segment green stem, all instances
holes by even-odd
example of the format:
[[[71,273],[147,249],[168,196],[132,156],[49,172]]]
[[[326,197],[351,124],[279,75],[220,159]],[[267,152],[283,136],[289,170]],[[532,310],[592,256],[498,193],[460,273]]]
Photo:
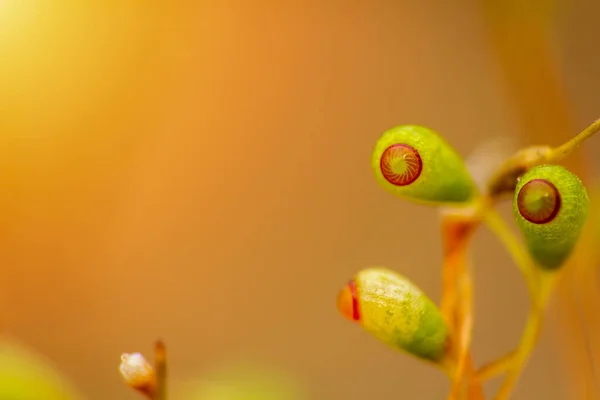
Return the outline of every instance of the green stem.
[[[543,146],[534,146],[522,149],[517,152],[502,164],[492,176],[487,186],[487,193],[494,200],[499,200],[509,193],[513,194],[518,178],[530,169],[536,166],[544,164],[554,164],[560,161],[569,155],[580,145],[585,141],[600,131],[600,119],[594,122],[570,140],[557,147]]]
[[[477,381],[482,382],[491,379],[500,374],[508,370],[511,364],[516,357],[517,352],[516,350],[506,354],[506,355],[482,367],[477,371],[476,376]]]
[[[504,221],[494,209],[490,208],[487,212],[485,219],[486,224],[495,235],[503,244],[515,262],[526,281],[531,297],[535,297],[539,289],[539,277],[535,264],[527,252],[510,230]]]
[[[477,376],[480,381],[490,378],[494,375],[507,371],[507,376],[495,400],[503,400],[508,399],[537,342],[543,323],[547,303],[555,282],[557,274],[540,273],[532,259],[495,210],[490,209],[485,219],[488,226],[504,245],[515,261],[526,281],[529,290],[531,302],[531,308],[526,325],[518,348],[514,351],[491,363],[484,367],[478,372]]]
[[[593,136],[595,134],[600,131],[600,119],[598,119],[581,132],[574,137],[570,140],[562,145],[553,149],[550,158],[551,159],[547,161],[552,161],[556,162],[561,160],[567,156],[586,140]]]
[[[537,343],[544,321],[544,316],[548,301],[556,280],[556,273],[550,273],[542,277],[538,296],[532,299],[531,304],[531,308],[525,330],[524,331],[517,351],[514,358],[510,364],[506,377],[495,399],[496,400],[508,400],[521,374],[529,359],[531,354]]]

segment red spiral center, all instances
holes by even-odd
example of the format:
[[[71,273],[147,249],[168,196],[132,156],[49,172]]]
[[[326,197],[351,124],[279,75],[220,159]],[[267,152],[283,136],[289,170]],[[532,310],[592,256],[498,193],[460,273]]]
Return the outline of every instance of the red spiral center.
[[[525,184],[520,190],[517,199],[517,206],[521,215],[527,220],[536,224],[544,224],[552,221],[557,215],[561,207],[561,197],[556,187],[549,181],[542,179],[533,179]]]
[[[422,171],[422,160],[418,152],[411,146],[404,144],[394,144],[386,149],[381,156],[380,165],[381,172],[387,181],[396,186],[405,186],[414,182],[420,175]]]

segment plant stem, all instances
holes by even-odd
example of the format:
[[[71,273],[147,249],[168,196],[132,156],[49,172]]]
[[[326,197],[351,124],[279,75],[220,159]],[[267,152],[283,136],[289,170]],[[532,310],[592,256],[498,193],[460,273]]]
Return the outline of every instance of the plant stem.
[[[545,310],[557,276],[555,272],[545,273],[540,282],[540,290],[537,297],[532,300],[531,309],[524,333],[523,333],[519,347],[513,360],[507,372],[507,375],[495,399],[496,400],[507,400],[516,384],[521,373],[527,363],[532,352],[537,342],[543,323]]]
[[[498,359],[485,365],[478,370],[476,374],[476,379],[480,382],[484,382],[508,370],[511,364],[514,360],[517,353],[515,349],[515,351],[510,352]]]
[[[557,147],[543,146],[533,146],[522,149],[515,153],[502,164],[498,168],[491,177],[487,185],[486,190],[489,196],[496,200],[514,192],[518,178],[530,169],[536,166],[544,164],[553,164],[559,162],[574,151],[580,144],[600,131],[600,119],[594,122],[581,132],[568,141]]]
[[[472,278],[467,265],[464,267],[465,273],[460,277],[459,286],[461,293],[461,317],[458,333],[459,343],[459,348],[457,368],[457,372],[458,376],[463,376],[467,384],[467,388],[469,395],[468,399],[471,400],[483,399],[483,391],[478,382],[473,379],[475,371],[470,353],[470,347],[472,339],[473,323],[473,289]]]
[[[503,244],[515,262],[523,276],[527,285],[532,305],[527,324],[522,339],[522,345],[517,349],[498,359],[487,364],[476,373],[476,378],[480,383],[508,370],[519,363],[524,351],[530,352],[533,346],[529,341],[533,338],[534,344],[538,336],[533,336],[541,325],[541,319],[543,315],[543,311],[538,310],[539,299],[545,286],[541,280],[537,269],[533,261],[514,235],[512,233],[504,221],[494,209],[489,208],[485,217],[485,222],[491,230]]]
[[[453,215],[447,215],[442,222],[442,228],[444,243],[443,285],[442,311],[449,324],[453,346],[453,356],[455,367],[452,376],[452,386],[449,400],[460,400],[464,382],[468,381],[469,398],[475,400],[484,398],[481,386],[470,378],[475,374],[469,350],[472,334],[473,323],[472,312],[472,282],[466,259],[468,242],[479,222],[471,216]]]
[[[153,400],[167,400],[167,372],[166,349],[165,344],[160,340],[155,343],[155,362],[156,384],[156,388],[155,395]]]
[[[488,31],[489,45],[496,55],[517,111],[526,139],[536,143],[546,142],[559,143],[575,131],[575,118],[564,77],[557,63],[556,44],[551,37],[553,29],[549,27],[553,17],[558,15],[561,9],[559,2],[544,0],[536,2],[481,0],[482,9]],[[589,361],[599,361],[598,354],[587,354],[585,343],[591,341],[598,343],[600,332],[595,326],[600,322],[599,314],[590,312],[585,328],[579,323],[576,313],[578,306],[573,299],[580,296],[580,286],[562,284],[557,289],[559,312],[558,328],[563,337],[559,344],[568,366],[563,370],[567,375],[567,398],[600,398],[593,386],[594,374]],[[580,245],[579,254],[562,267],[563,278],[581,276],[583,270],[591,267],[598,259],[589,256],[598,246],[590,241],[590,246]],[[584,181],[590,178],[589,153],[579,152],[578,156],[570,158],[565,164]],[[595,289],[589,293],[598,302],[600,290]]]
[[[495,400],[503,400],[508,398],[537,342],[542,325],[547,302],[552,291],[558,273],[539,273],[534,263],[528,254],[508,228],[505,223],[495,210],[489,209],[485,219],[488,226],[501,241],[512,256],[524,277],[528,286],[531,300],[531,308],[526,326],[518,349],[491,363],[482,368],[477,374],[477,380],[482,381],[507,370],[508,374]]]
[[[552,153],[549,161],[557,162],[561,160],[567,156],[586,140],[593,136],[595,134],[600,131],[600,118],[584,129],[584,130],[562,145],[557,147],[552,150]]]
[[[470,353],[468,353],[467,358],[467,363],[465,372],[469,379],[467,381],[467,400],[485,400],[485,396],[480,382],[475,377],[475,367]]]
[[[471,375],[466,372],[469,356],[469,350],[472,338],[473,320],[472,313],[472,281],[465,260],[464,251],[460,260],[463,265],[462,272],[458,277],[458,284],[460,295],[457,320],[458,320],[457,333],[456,337],[458,345],[456,372],[457,377],[454,389],[453,394],[458,395],[461,388],[461,384],[464,379],[465,375]],[[470,381],[469,376],[466,381]]]
[[[537,269],[533,261],[527,252],[510,230],[504,221],[496,211],[490,208],[487,212],[485,219],[486,224],[495,235],[503,244],[512,257],[524,278],[528,287],[531,298],[535,298],[539,288],[539,278]]]

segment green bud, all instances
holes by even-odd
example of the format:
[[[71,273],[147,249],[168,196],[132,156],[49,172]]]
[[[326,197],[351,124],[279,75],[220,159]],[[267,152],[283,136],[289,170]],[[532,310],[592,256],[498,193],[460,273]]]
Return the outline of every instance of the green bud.
[[[585,187],[579,178],[564,167],[556,165],[543,165],[532,168],[520,178],[515,191],[513,203],[513,210],[516,222],[524,237],[527,246],[533,258],[542,268],[551,270],[561,267],[571,254],[580,236],[589,213],[589,198]]]
[[[455,204],[468,202],[477,192],[476,186],[462,159],[446,141],[434,131],[425,127],[413,125],[406,125],[393,128],[385,132],[377,142],[372,155],[372,166],[377,182],[390,193],[405,199],[417,202],[434,204],[445,203]]]
[[[359,272],[338,295],[338,308],[345,317],[360,324],[364,329],[389,346],[409,353],[419,358],[431,361],[439,361],[445,356],[449,337],[449,330],[437,306],[411,282],[404,277],[385,268],[376,267],[365,269]]]

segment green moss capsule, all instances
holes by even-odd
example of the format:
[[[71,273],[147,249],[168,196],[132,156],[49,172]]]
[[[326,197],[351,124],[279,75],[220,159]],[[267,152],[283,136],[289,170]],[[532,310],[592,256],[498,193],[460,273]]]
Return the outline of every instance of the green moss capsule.
[[[352,279],[340,293],[338,297],[338,309],[347,318],[358,323],[366,330],[383,342],[392,347],[409,353],[419,358],[435,362],[441,360],[446,353],[449,331],[445,322],[437,306],[411,282],[402,276],[385,268],[375,267],[362,270]]]
[[[528,248],[532,256],[541,267],[547,269],[556,269],[563,265],[571,254],[578,240],[589,213],[589,199],[585,187],[579,178],[564,167],[556,165],[543,165],[532,168],[520,178],[515,191],[513,203],[513,210],[516,221],[523,234]]]
[[[372,166],[377,182],[390,193],[403,198],[417,202],[426,203],[461,203],[468,202],[477,192],[475,184],[462,159],[444,139],[431,129],[425,127],[413,125],[396,126],[385,132],[376,143],[372,156]]]

